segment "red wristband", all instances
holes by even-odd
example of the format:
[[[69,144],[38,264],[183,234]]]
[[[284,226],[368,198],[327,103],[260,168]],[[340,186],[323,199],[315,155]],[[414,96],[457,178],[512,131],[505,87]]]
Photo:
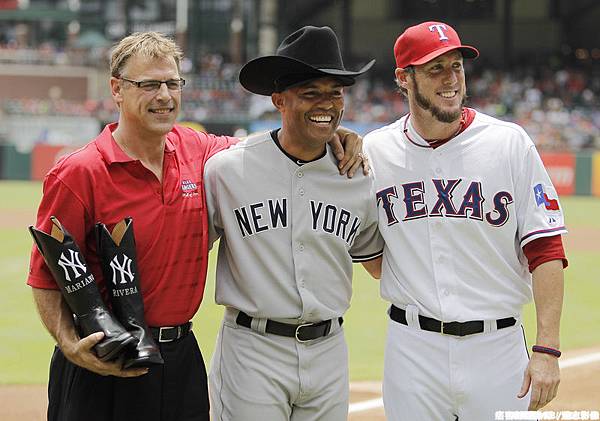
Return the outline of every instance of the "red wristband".
[[[557,349],[549,347],[535,345],[532,347],[532,351],[535,352],[543,353],[552,355],[558,358],[559,357],[561,356],[561,351]]]

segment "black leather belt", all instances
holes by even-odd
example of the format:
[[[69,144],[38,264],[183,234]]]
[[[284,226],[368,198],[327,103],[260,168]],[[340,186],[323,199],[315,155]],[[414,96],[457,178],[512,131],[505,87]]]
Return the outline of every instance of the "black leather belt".
[[[306,323],[297,325],[284,323],[271,320],[267,320],[265,332],[273,334],[288,337],[294,337],[299,342],[305,342],[326,336],[330,333],[332,320],[332,319],[314,323]],[[241,311],[237,314],[236,323],[241,326],[251,329],[252,317]],[[338,318],[339,324],[341,326],[343,322],[343,317]]]
[[[150,327],[150,329],[152,336],[156,341],[160,343],[171,342],[178,340],[185,337],[191,331],[192,325],[191,321],[177,326],[154,327]]]
[[[420,328],[423,330],[461,337],[473,334],[484,332],[484,321],[478,320],[463,322],[444,322],[424,316],[418,315]],[[392,305],[390,309],[390,318],[395,321],[408,326],[405,310]],[[510,317],[496,320],[497,329],[501,329],[515,325],[517,321],[514,317]]]

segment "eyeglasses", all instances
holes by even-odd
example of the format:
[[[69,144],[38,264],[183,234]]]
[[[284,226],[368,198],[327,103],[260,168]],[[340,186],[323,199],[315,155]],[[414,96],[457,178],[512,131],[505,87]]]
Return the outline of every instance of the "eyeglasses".
[[[163,83],[167,86],[168,90],[174,91],[178,91],[182,89],[186,82],[183,78],[175,79],[171,79],[163,81],[155,80],[146,80],[138,81],[132,80],[122,77],[118,78],[125,81],[126,81],[147,92],[154,92],[158,91]]]

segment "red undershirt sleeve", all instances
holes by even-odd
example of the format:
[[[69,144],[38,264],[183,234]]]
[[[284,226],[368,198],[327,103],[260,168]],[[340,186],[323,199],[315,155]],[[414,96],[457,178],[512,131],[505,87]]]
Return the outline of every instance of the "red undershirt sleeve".
[[[563,268],[568,267],[568,261],[565,254],[561,235],[556,235],[552,236],[538,238],[530,242],[523,247],[523,251],[528,261],[529,271],[533,272],[537,267],[543,263],[554,260],[562,260]]]

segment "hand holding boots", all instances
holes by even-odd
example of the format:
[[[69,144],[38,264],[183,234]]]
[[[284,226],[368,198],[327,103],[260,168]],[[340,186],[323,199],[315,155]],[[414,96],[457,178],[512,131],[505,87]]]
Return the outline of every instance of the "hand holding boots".
[[[68,232],[55,217],[51,217],[52,227],[50,235],[30,225],[29,230],[35,242],[58,286],[66,303],[76,317],[79,336],[83,338],[97,332],[103,332],[103,337],[93,344],[93,348],[98,358],[102,361],[110,361],[115,359],[128,347],[135,344],[136,340],[111,314],[104,303],[93,275],[88,268],[84,257],[75,241]]]
[[[105,376],[111,375],[118,377],[136,377],[147,373],[149,368],[135,368],[123,369],[124,355],[122,354],[115,360],[106,362],[99,360],[93,350],[94,346],[103,339],[104,335],[102,332],[97,332],[81,339],[68,349],[61,348],[66,357],[73,363],[79,366],[98,374]]]
[[[76,364],[102,375],[114,375],[124,377],[136,376],[147,372],[147,370],[122,370],[127,368],[146,367],[164,363],[158,348],[152,337],[144,318],[144,310],[138,271],[132,222],[130,217],[117,223],[111,235],[104,224],[98,223],[96,227],[99,254],[102,268],[116,318],[107,309],[102,299],[93,275],[88,269],[83,255],[71,236],[56,218],[52,217],[52,230],[50,236],[30,225],[29,230],[60,289],[63,297],[73,315],[81,339],[64,349],[63,354]],[[98,358],[93,357],[92,350]]]

